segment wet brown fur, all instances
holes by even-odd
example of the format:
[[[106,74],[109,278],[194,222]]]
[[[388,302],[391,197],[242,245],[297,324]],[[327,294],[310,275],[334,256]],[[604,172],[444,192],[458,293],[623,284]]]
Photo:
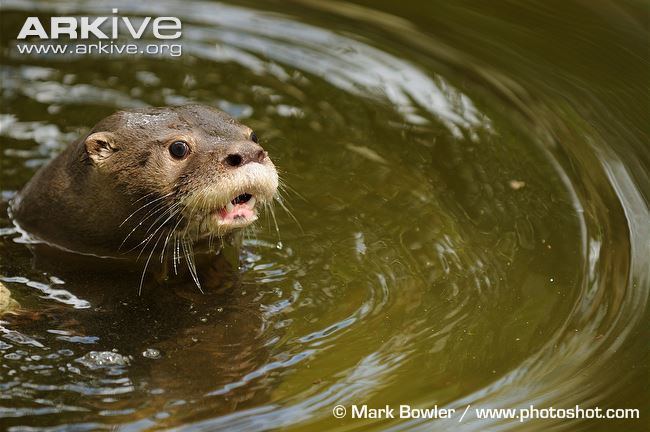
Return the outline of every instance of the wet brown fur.
[[[12,205],[12,214],[19,226],[42,241],[74,251],[102,255],[117,256],[144,243],[158,217],[156,213],[140,225],[145,215],[156,208],[169,209],[185,196],[205,188],[214,189],[237,181],[236,170],[241,169],[224,164],[224,159],[228,154],[258,155],[263,151],[264,159],[260,163],[275,170],[272,163],[260,146],[251,141],[251,130],[217,109],[199,105],[186,105],[177,107],[151,108],[117,112],[101,121],[84,137],[68,146],[63,152],[37,173],[18,195]],[[190,146],[191,152],[185,160],[176,160],[170,156],[168,148],[171,142],[184,139]],[[178,224],[176,219],[170,219],[167,225]],[[136,211],[140,207],[148,203],[149,207]]]

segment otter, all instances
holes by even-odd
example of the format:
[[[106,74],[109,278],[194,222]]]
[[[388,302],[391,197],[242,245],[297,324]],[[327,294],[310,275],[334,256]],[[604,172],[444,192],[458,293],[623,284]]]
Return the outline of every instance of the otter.
[[[65,150],[37,172],[11,203],[11,214],[17,226],[36,240],[54,247],[81,254],[115,258],[130,258],[143,255],[150,259],[155,252],[170,258],[175,265],[184,257],[188,259],[188,267],[192,268],[191,256],[197,244],[203,244],[216,238],[223,239],[256,221],[258,207],[272,202],[276,195],[279,179],[274,165],[253,131],[218,109],[199,104],[118,111],[97,123],[88,134],[68,146]]]

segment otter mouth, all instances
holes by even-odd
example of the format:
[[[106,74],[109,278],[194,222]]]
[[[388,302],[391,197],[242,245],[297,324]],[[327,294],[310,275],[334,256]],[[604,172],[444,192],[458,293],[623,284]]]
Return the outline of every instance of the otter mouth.
[[[270,164],[248,163],[229,174],[218,177],[204,186],[196,187],[183,197],[183,215],[186,219],[187,223],[184,229],[185,234],[197,239],[215,236],[223,236],[234,230],[247,227],[257,220],[260,203],[266,205],[272,201],[277,193],[278,183],[278,177],[275,168]]]
[[[257,213],[255,209],[256,199],[254,195],[250,193],[242,193],[234,198],[223,207],[217,210],[215,213],[219,226],[226,226],[231,227],[244,226],[254,222],[257,218]]]

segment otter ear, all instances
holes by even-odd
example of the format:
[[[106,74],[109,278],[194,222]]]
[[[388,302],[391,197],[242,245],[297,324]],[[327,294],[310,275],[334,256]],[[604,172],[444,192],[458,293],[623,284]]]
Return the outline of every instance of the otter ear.
[[[118,150],[114,143],[115,142],[113,134],[109,132],[97,132],[88,136],[84,142],[86,151],[91,160],[96,164],[101,164],[111,156]]]

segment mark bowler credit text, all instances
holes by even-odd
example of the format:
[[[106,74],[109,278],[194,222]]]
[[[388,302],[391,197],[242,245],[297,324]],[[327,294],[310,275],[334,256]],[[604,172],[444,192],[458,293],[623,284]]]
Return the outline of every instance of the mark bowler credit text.
[[[404,404],[392,406],[372,407],[368,405],[359,405],[353,404],[348,406],[342,405],[336,405],[332,410],[332,415],[336,418],[369,419],[451,419],[461,422],[472,417],[476,419],[513,419],[522,422],[535,419],[640,419],[640,410],[635,408],[616,408],[582,407],[578,405],[566,408],[545,407],[541,408],[531,405],[519,408],[472,408],[471,403],[460,409],[439,407],[435,405],[429,408],[419,408]]]

